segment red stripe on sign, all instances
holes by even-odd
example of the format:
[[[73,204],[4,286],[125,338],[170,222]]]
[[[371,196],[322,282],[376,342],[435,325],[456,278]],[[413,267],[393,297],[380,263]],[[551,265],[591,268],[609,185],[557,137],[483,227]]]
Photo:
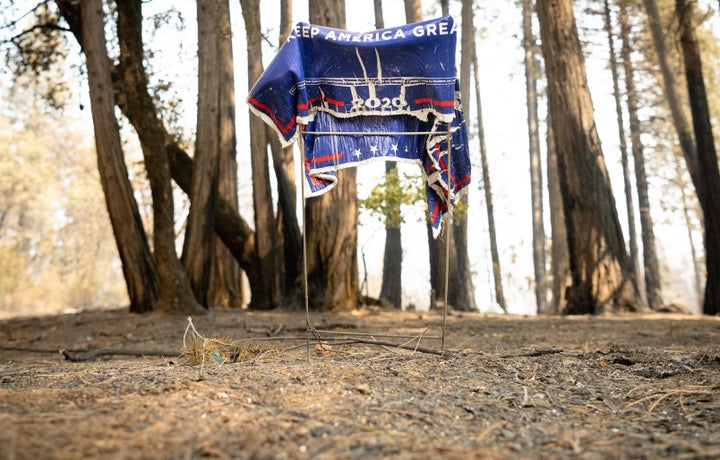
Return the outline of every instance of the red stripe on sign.
[[[339,107],[342,107],[346,104],[342,101],[333,99],[325,97],[319,97],[315,98],[309,99],[307,104],[298,105],[298,109],[305,109],[319,101],[326,102]]]
[[[250,96],[248,96],[249,102],[270,116],[273,121],[281,132],[285,134],[286,133],[295,126],[295,118],[292,119],[287,125],[283,125],[276,117],[271,109]]]
[[[336,105],[334,106],[342,107],[345,105],[344,101],[336,100],[328,98],[325,98],[325,100],[331,104]]]
[[[310,174],[311,168],[311,166],[306,156],[304,163],[305,163],[305,168],[310,180],[311,181],[313,185],[319,185],[321,182],[318,178]]]
[[[443,107],[449,107],[454,106],[454,100],[452,101],[442,101],[434,100],[430,98],[419,98],[414,100],[416,104],[430,103],[433,105]]]
[[[313,163],[318,163],[328,161],[334,161],[339,159],[342,158],[342,153],[335,153],[337,154],[328,155],[315,158],[311,159]]]
[[[471,176],[469,175],[467,176],[455,184],[455,188],[459,188],[469,182],[470,182],[471,178]]]

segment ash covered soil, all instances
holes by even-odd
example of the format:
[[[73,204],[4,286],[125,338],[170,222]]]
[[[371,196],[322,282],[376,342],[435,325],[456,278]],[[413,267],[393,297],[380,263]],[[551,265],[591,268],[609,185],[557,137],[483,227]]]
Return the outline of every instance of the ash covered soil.
[[[264,312],[215,310],[199,317],[132,315],[115,309],[48,317],[0,320],[0,459],[73,458],[256,458],[260,459],[471,458],[720,458],[720,318],[676,315],[592,317],[514,317],[455,312],[446,318],[445,353],[440,342],[442,315],[434,312],[361,311],[350,314],[310,314],[313,325],[322,332],[308,342],[305,312],[278,311]]]

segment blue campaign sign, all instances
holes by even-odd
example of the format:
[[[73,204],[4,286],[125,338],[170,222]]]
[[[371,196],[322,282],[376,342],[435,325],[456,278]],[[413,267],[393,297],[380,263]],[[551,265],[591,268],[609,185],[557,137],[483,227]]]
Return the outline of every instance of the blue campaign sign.
[[[363,33],[299,23],[266,70],[253,87],[247,99],[253,111],[274,128],[283,145],[290,145],[305,127],[305,185],[311,197],[326,192],[337,182],[336,170],[376,160],[410,161],[420,165],[426,175],[429,216],[437,235],[449,204],[453,204],[470,182],[470,165],[465,124],[460,101],[455,65],[457,29],[451,16],[432,20]],[[448,140],[452,146],[448,172]]]

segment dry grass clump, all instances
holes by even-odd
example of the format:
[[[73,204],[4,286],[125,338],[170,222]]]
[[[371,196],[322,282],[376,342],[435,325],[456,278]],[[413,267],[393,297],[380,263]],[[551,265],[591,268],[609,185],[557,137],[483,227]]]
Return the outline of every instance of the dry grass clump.
[[[250,339],[236,342],[227,337],[217,338],[206,338],[199,334],[192,323],[192,319],[188,317],[188,324],[183,339],[183,349],[180,355],[191,365],[203,365],[207,363],[221,364],[228,362],[244,362],[257,360],[262,356],[279,351],[267,344]]]

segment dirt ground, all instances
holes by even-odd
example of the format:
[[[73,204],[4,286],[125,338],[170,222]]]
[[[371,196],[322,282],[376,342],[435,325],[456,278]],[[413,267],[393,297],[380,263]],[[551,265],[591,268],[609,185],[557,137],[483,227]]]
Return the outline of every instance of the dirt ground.
[[[442,315],[434,312],[368,312],[340,315],[310,313],[311,322],[321,332],[309,343],[304,312],[215,311],[200,317],[138,316],[115,310],[49,317],[8,319],[0,323],[0,459],[159,458],[357,459],[374,458],[568,458],[720,458],[720,318],[672,315],[609,317],[514,317],[453,313],[446,318],[445,353],[441,352]]]

